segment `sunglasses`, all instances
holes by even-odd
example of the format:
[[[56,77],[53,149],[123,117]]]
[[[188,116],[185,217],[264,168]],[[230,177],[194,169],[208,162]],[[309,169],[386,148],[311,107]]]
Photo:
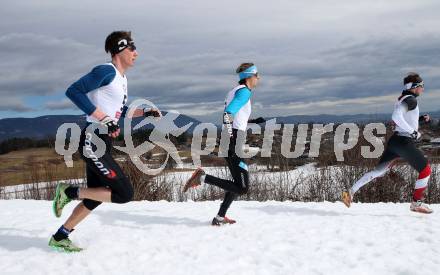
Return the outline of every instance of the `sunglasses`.
[[[135,47],[134,43],[132,43],[128,45],[127,48],[132,52],[134,52],[136,49],[136,45]]]
[[[419,87],[424,88],[424,82],[419,82],[421,83],[417,83],[413,88],[418,88]]]

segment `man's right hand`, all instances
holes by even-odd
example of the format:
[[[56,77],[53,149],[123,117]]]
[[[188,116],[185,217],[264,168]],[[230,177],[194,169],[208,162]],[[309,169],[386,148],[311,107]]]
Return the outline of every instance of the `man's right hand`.
[[[421,137],[421,133],[417,131],[414,131],[411,135],[412,138],[416,141],[418,141]]]
[[[158,109],[154,108],[144,108],[144,115],[145,117],[154,116],[152,117],[158,118],[162,117],[162,114]]]
[[[114,119],[109,117],[110,116],[106,116],[100,120],[100,123],[106,127],[107,127],[109,136],[115,138],[119,135],[120,131],[120,128],[118,124]]]
[[[429,115],[427,114],[425,114],[419,117],[419,122],[423,122],[426,123],[430,122],[431,119]]]

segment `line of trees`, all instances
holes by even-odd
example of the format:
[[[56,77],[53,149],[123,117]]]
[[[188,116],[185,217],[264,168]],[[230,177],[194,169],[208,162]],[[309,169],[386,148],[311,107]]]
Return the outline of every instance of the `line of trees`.
[[[52,148],[54,147],[55,139],[50,137],[49,137],[45,139],[38,139],[40,140],[29,138],[13,138],[5,140],[1,142],[0,143],[0,155],[8,153],[12,151],[21,150],[31,148],[36,148],[47,147]]]

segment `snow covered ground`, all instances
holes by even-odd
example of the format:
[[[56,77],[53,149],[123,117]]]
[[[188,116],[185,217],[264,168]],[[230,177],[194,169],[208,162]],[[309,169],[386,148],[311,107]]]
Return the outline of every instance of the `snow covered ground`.
[[[432,205],[435,212],[430,216],[409,212],[409,204],[354,204],[349,210],[339,203],[263,202],[233,202],[229,215],[238,220],[237,224],[217,228],[209,225],[211,219],[217,210],[219,202],[134,202],[124,205],[103,204],[71,234],[72,240],[87,250],[76,254],[65,254],[53,251],[47,245],[50,236],[60,225],[74,207],[73,203],[68,205],[61,219],[56,219],[51,212],[51,201],[0,200],[0,274],[204,274],[357,274],[439,274],[440,264],[440,205]]]

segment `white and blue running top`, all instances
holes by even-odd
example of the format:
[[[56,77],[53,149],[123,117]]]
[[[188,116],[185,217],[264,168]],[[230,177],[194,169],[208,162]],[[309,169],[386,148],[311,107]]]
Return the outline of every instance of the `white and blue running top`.
[[[239,85],[228,93],[225,102],[225,112],[229,114],[233,115],[234,119],[233,120],[232,128],[243,131],[246,131],[248,120],[250,116],[251,112],[251,103],[250,98],[252,94],[250,89],[249,89],[244,85]]]
[[[97,107],[107,115],[117,121],[120,117],[124,116],[127,109],[125,105],[127,102],[127,77],[120,74],[120,73],[112,63],[108,63],[96,66],[92,71],[82,77],[68,88],[65,95],[78,107],[87,114],[87,122],[99,122],[90,115],[95,111]]]

